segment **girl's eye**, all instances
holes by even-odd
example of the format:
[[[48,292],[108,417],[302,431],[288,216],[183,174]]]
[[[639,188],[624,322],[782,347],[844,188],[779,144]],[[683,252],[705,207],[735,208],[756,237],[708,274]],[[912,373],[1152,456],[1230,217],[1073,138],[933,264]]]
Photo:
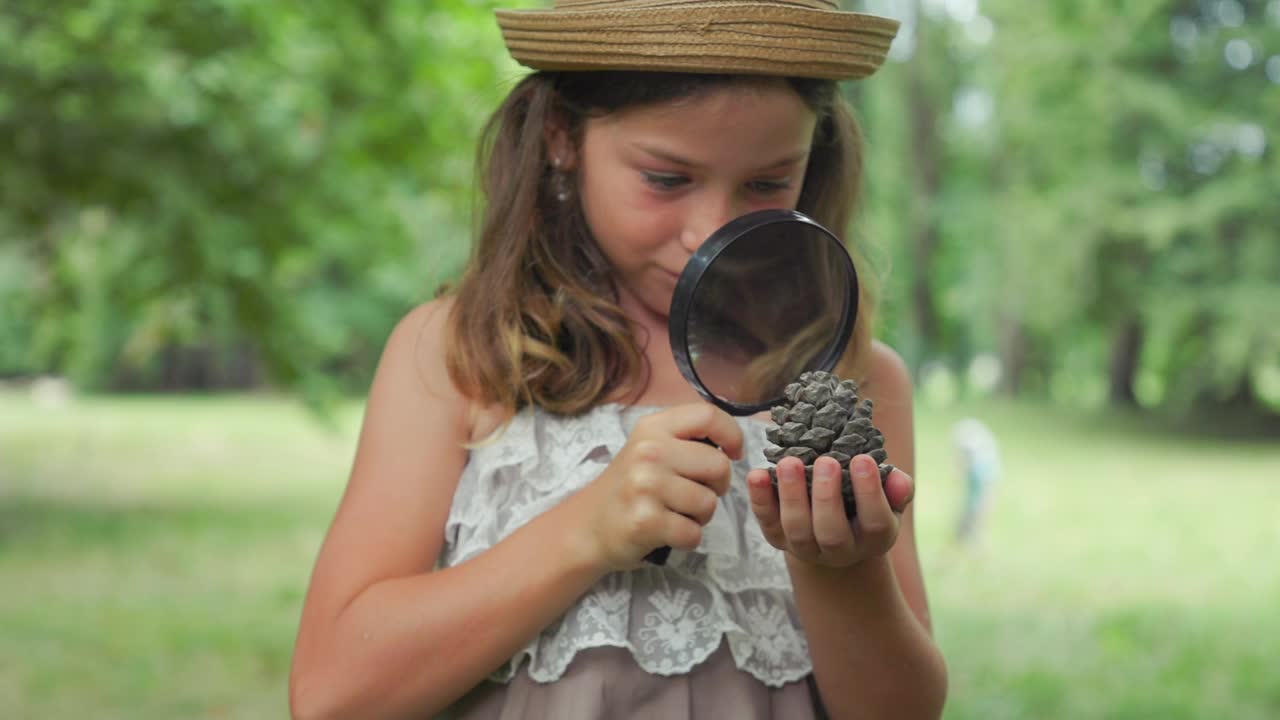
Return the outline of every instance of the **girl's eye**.
[[[687,177],[680,175],[645,172],[643,174],[646,183],[660,190],[674,190],[684,185],[689,181]]]
[[[789,180],[755,180],[747,184],[748,189],[754,193],[767,195],[784,191],[790,188],[791,185]]]

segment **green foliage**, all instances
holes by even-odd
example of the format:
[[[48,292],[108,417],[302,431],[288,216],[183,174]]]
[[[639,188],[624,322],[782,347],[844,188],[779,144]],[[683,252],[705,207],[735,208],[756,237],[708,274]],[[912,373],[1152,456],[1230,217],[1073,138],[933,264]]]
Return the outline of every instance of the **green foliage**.
[[[1275,228],[1280,227],[1280,155],[1274,118],[1280,117],[1280,59],[1266,53],[1280,44],[1280,5],[1263,2],[1188,3],[1167,1],[1038,3],[990,0],[974,16],[955,12],[950,3],[896,3],[894,9],[914,8],[918,22],[908,26],[916,50],[905,67],[890,67],[864,90],[872,132],[872,177],[904,173],[917,191],[875,195],[877,223],[896,252],[890,302],[900,306],[900,325],[893,328],[918,364],[941,360],[960,369],[978,350],[1002,354],[1007,372],[1042,379],[1014,384],[1021,390],[1049,391],[1061,378],[1073,377],[1071,394],[1081,398],[1083,376],[1095,378],[1115,398],[1184,412],[1195,403],[1280,410],[1280,394],[1261,388],[1280,363],[1280,245]],[[939,140],[940,183],[922,185],[913,148]],[[928,292],[917,292],[907,280],[923,273]],[[988,103],[989,114],[972,114],[975,99]],[[942,320],[929,328],[930,303]],[[937,127],[936,137],[922,137],[920,127]]]
[[[181,4],[103,1],[7,3],[0,15],[0,239],[7,254],[32,272],[7,271],[0,291],[36,309],[34,316],[10,311],[0,316],[0,337],[30,337],[30,343],[6,343],[0,374],[37,368],[69,373],[84,387],[222,384],[255,379],[254,365],[264,363],[269,379],[296,386],[335,376],[365,380],[392,322],[459,268],[467,249],[473,138],[485,111],[500,98],[507,74],[487,5],[467,2],[310,3],[304,6],[208,0]],[[164,377],[186,363],[195,374]],[[236,363],[250,364],[246,377],[236,378]]]
[[[473,143],[482,122],[522,70],[505,57],[491,7],[540,5],[542,0],[466,0],[261,4],[239,0],[43,2],[25,0],[0,6],[0,376],[63,372],[88,389],[289,385],[314,401],[336,387],[363,389],[391,324],[461,268],[471,232]],[[854,233],[886,276],[880,328],[917,369],[941,364],[960,372],[978,355],[999,355],[1010,390],[1093,402],[1107,399],[1186,412],[1194,403],[1280,412],[1280,295],[1279,188],[1280,5],[1274,1],[987,2],[980,4],[877,0],[845,3],[908,19],[894,59],[872,81],[849,85],[865,123],[869,144],[866,214]]]
[[[0,704],[7,718],[76,718],[147,720],[214,717],[250,720],[286,717],[286,678],[307,579],[341,490],[361,418],[358,404],[344,405],[333,432],[322,432],[293,402],[264,397],[89,398],[68,406],[49,408],[0,390],[0,576],[13,591],[0,593],[0,633],[8,662],[0,662]],[[998,487],[983,547],[964,552],[948,543],[965,488],[951,466],[951,428],[960,411],[919,411],[917,526],[935,633],[949,664],[950,691],[946,717],[953,720],[1141,718],[1263,720],[1279,716],[1280,572],[1267,559],[1280,541],[1274,498],[1280,445],[1206,436],[1203,423],[1173,439],[1143,422],[1119,422],[1114,414],[1079,417],[1048,407],[981,403],[963,408],[987,421],[1004,445],[1005,481]]]

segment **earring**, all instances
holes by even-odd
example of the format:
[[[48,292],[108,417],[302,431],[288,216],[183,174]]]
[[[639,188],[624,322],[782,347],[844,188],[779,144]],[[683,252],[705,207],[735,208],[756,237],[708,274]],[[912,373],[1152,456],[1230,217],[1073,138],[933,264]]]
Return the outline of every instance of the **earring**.
[[[571,195],[570,182],[568,174],[560,170],[562,163],[561,157],[552,157],[551,162],[552,169],[551,179],[552,191],[557,201],[562,203],[567,201]]]

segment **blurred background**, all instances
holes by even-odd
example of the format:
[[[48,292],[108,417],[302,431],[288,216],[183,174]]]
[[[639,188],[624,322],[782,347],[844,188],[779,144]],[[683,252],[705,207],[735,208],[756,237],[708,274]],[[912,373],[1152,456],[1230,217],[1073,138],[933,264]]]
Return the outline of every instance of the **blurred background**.
[[[457,273],[466,257],[475,198],[471,182],[477,128],[524,71],[506,57],[491,8],[540,6],[530,0],[251,3],[238,0],[0,0],[0,714],[7,718],[283,718],[290,651],[310,566],[346,479],[368,381],[393,323]],[[904,21],[889,63],[871,82],[847,86],[868,137],[866,195],[859,223],[844,232],[867,249],[883,290],[879,334],[902,352],[918,380],[918,527],[938,636],[952,668],[948,718],[1280,718],[1280,214],[1280,0],[879,0],[844,4]]]

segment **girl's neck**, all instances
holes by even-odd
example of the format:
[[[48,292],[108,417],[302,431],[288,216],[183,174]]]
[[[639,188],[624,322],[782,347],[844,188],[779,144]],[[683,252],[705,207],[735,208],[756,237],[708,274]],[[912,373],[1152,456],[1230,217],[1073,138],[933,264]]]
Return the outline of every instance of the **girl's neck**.
[[[619,400],[622,404],[653,406],[666,406],[699,401],[700,397],[694,389],[684,378],[675,363],[671,350],[668,336],[664,333],[660,335],[650,334],[646,343],[642,338],[641,352],[647,367],[643,383],[637,386],[635,390]]]
[[[684,378],[677,367],[671,348],[667,316],[652,312],[639,303],[624,296],[620,301],[620,305],[632,322],[632,327],[646,365],[646,371],[643,383],[630,393],[618,399],[621,404],[648,406],[668,406],[702,400],[694,389]]]

